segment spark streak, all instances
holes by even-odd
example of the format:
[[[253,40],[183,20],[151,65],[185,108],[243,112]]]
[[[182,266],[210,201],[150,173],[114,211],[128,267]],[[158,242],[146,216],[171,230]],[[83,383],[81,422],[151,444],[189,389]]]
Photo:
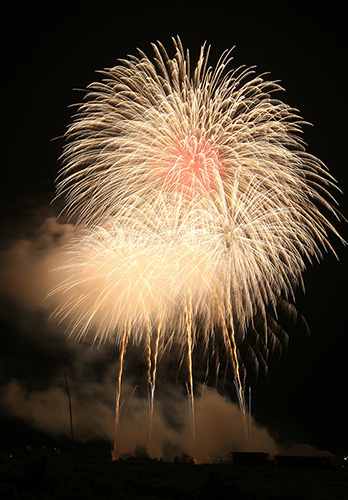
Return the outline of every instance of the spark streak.
[[[190,294],[185,304],[185,314],[186,324],[187,344],[188,362],[189,380],[190,405],[191,413],[191,424],[194,446],[195,444],[195,410],[194,399],[193,376],[193,363],[192,359],[193,349],[193,343],[192,320],[192,299]]]
[[[155,339],[155,347],[153,361],[153,367],[150,382],[151,391],[150,394],[150,412],[149,435],[149,440],[151,444],[152,428],[153,422],[154,400],[155,390],[156,386],[157,366],[158,360],[159,342],[161,334],[161,322],[159,322]]]
[[[117,386],[116,396],[115,417],[114,444],[112,456],[114,460],[117,458],[117,434],[119,421],[120,403],[121,389],[122,379],[124,360],[125,355],[130,333],[130,322],[127,322],[125,330],[122,339],[122,343],[120,355],[120,362],[118,379]]]

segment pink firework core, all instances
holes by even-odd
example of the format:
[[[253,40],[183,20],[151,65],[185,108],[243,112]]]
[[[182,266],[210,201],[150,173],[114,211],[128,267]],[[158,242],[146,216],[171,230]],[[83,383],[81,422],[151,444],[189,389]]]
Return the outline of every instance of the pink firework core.
[[[198,194],[202,194],[207,193],[217,188],[221,181],[220,178],[222,167],[218,154],[207,140],[200,139],[192,135],[181,140],[175,145],[165,150],[157,170],[157,175],[164,177],[165,187],[169,192],[181,192],[187,197],[192,197]]]

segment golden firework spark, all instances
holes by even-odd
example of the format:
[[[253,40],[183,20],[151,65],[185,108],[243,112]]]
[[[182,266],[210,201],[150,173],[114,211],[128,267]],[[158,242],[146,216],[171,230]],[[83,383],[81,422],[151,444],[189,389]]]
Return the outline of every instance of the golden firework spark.
[[[68,142],[64,154],[64,166],[59,177],[58,192],[66,197],[66,212],[86,226],[85,232],[73,240],[68,249],[70,261],[61,271],[65,276],[58,290],[63,298],[56,314],[69,322],[70,331],[82,339],[91,332],[95,343],[114,337],[121,350],[122,365],[128,340],[136,344],[146,342],[151,374],[151,335],[156,338],[155,375],[159,350],[163,351],[174,339],[186,355],[193,409],[192,354],[199,337],[208,348],[223,341],[237,382],[243,414],[244,408],[236,331],[245,332],[257,314],[263,318],[265,343],[272,332],[267,325],[267,311],[276,309],[279,299],[293,297],[307,262],[322,258],[322,250],[332,249],[327,232],[339,234],[321,210],[336,214],[334,197],[329,193],[337,186],[325,167],[318,159],[306,152],[301,137],[303,121],[297,112],[272,95],[282,89],[278,83],[265,80],[251,69],[226,70],[232,58],[229,50],[224,53],[214,69],[208,65],[209,50],[203,44],[197,65],[191,75],[189,56],[178,38],[174,40],[175,54],[171,60],[161,43],[153,46],[155,56],[152,62],[143,52],[104,72],[105,79],[88,87],[85,99],[67,133]]]

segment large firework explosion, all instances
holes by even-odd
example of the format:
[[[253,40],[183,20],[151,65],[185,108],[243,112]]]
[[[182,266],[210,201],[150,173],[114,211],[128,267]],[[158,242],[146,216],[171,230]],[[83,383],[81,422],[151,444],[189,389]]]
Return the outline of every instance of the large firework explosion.
[[[214,69],[208,65],[209,50],[203,45],[196,67],[191,75],[189,52],[185,53],[179,38],[174,41],[175,55],[171,60],[161,43],[153,46],[155,56],[152,62],[143,52],[104,72],[105,79],[88,87],[84,103],[80,105],[74,122],[68,130],[63,168],[58,183],[58,193],[65,195],[67,211],[85,230],[70,243],[68,264],[62,268],[61,302],[57,313],[79,339],[91,335],[94,343],[114,339],[121,351],[116,404],[116,428],[118,419],[123,363],[128,342],[146,346],[152,415],[158,355],[176,344],[187,370],[194,431],[193,354],[196,344],[204,345],[207,361],[222,351],[227,355],[236,384],[242,415],[246,412],[243,395],[244,366],[239,350],[248,330],[254,328],[258,317],[258,341],[249,348],[255,363],[265,362],[270,345],[282,341],[269,318],[276,317],[278,303],[293,299],[307,262],[321,259],[323,250],[332,249],[326,232],[338,233],[318,208],[336,214],[331,193],[336,183],[319,160],[306,152],[301,137],[302,120],[297,111],[272,96],[281,89],[278,83],[265,80],[251,69],[226,70],[231,60],[230,51],[224,53]]]

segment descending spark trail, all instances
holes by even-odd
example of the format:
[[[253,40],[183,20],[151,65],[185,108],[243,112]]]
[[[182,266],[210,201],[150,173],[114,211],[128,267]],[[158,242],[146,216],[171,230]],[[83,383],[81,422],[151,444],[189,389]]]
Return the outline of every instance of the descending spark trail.
[[[243,392],[242,384],[239,371],[239,364],[237,355],[237,351],[235,339],[235,334],[233,322],[233,318],[231,310],[229,310],[230,327],[230,331],[228,330],[223,312],[219,304],[219,309],[221,317],[222,323],[222,328],[225,346],[228,353],[231,363],[233,372],[235,376],[234,381],[238,398],[240,410],[241,410],[243,423],[244,432],[247,439],[248,447],[249,448],[247,427],[246,422],[246,413]]]
[[[158,323],[155,341],[155,347],[153,361],[153,367],[151,375],[150,384],[150,412],[149,435],[149,439],[151,444],[152,429],[153,421],[154,401],[154,397],[156,385],[156,381],[157,369],[158,358],[159,342],[161,334],[161,322]]]
[[[152,426],[151,425],[151,416],[153,401],[153,386],[151,378],[151,371],[152,373],[151,366],[152,361],[151,348],[151,328],[149,324],[147,326],[147,361],[148,365],[147,374],[148,387],[149,409],[149,418],[150,422],[149,427],[149,439],[151,439]]]
[[[245,361],[241,355],[241,345],[249,340],[249,355],[257,365],[266,365],[272,344],[281,344],[284,335],[276,324],[278,304],[294,301],[296,288],[303,286],[302,274],[308,263],[322,258],[323,250],[333,250],[327,233],[339,234],[321,209],[338,219],[331,190],[336,188],[335,181],[320,160],[306,152],[301,137],[303,121],[295,110],[272,96],[282,89],[278,83],[264,80],[251,69],[225,70],[232,59],[229,50],[223,54],[215,68],[208,66],[209,49],[203,44],[197,65],[191,75],[189,56],[178,37],[174,42],[175,56],[171,59],[161,44],[154,45],[154,63],[142,52],[105,71],[105,79],[88,87],[86,97],[67,133],[68,142],[64,154],[64,166],[59,177],[58,192],[66,197],[66,212],[85,228],[67,247],[68,263],[59,270],[62,276],[61,284],[53,293],[61,298],[56,313],[78,339],[92,338],[94,344],[114,339],[121,352],[116,405],[116,431],[118,426],[122,371],[128,341],[137,346],[145,345],[148,358],[148,384],[150,408],[149,435],[151,439],[158,360],[166,349],[177,349],[187,361],[187,372],[193,436],[195,432],[193,354],[198,343],[213,364],[218,378],[221,360],[228,359],[247,433],[247,417],[244,399]],[[256,341],[247,333],[257,330]]]
[[[190,294],[185,303],[185,317],[186,323],[187,345],[188,360],[189,380],[190,406],[191,412],[191,423],[193,438],[193,443],[195,443],[195,412],[194,399],[193,376],[193,364],[192,359],[193,343],[192,320],[192,298]]]
[[[112,455],[114,460],[117,458],[117,435],[119,420],[120,403],[121,389],[122,377],[123,371],[124,359],[129,338],[130,332],[130,322],[127,322],[125,330],[122,339],[122,343],[120,355],[120,363],[118,379],[116,397],[115,419],[114,442],[114,447]]]

